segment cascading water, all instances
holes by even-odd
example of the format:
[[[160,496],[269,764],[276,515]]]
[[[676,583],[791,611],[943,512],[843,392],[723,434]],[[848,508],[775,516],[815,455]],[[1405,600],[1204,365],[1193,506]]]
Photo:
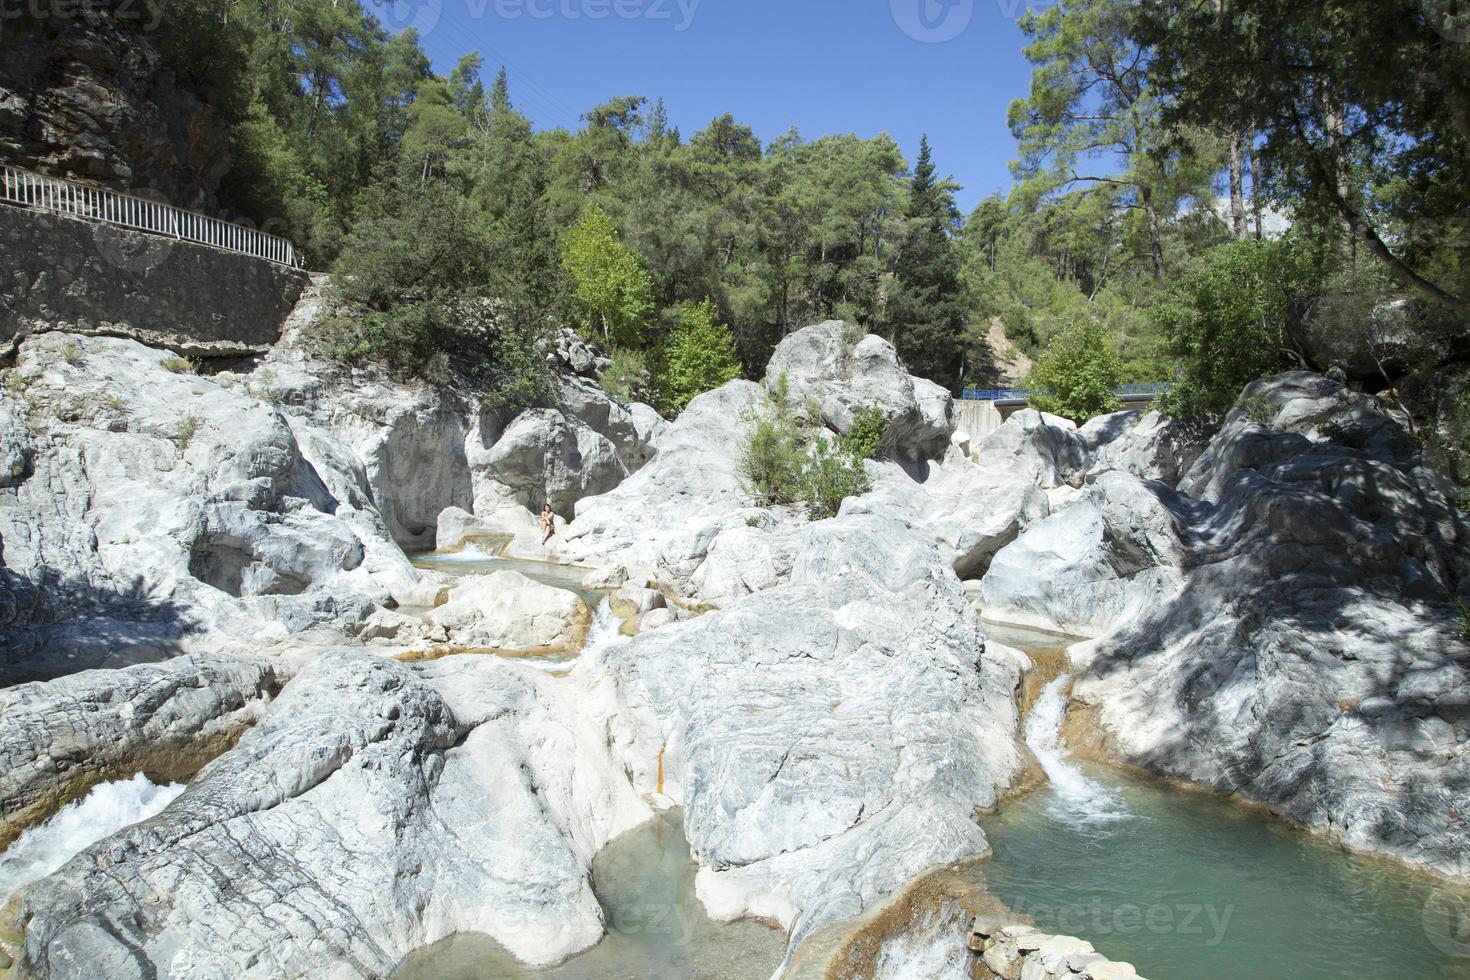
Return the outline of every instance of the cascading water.
[[[599,603],[588,631],[583,653],[593,653],[625,638],[621,634],[621,621],[614,613],[609,599],[603,598]]]
[[[1060,728],[1064,718],[1073,679],[1070,675],[1061,675],[1046,686],[1032,708],[1025,725],[1025,740],[1049,779],[1054,796],[1047,806],[1049,814],[1059,820],[1073,825],[1091,827],[1132,818],[1121,795],[1088,778],[1080,769],[1068,762],[1059,741]]]
[[[21,887],[51,873],[84,848],[130,825],[156,815],[185,789],[180,783],[157,786],[140,773],[130,779],[97,785],[81,800],[69,804],[43,823],[24,832],[0,857],[0,904]]]

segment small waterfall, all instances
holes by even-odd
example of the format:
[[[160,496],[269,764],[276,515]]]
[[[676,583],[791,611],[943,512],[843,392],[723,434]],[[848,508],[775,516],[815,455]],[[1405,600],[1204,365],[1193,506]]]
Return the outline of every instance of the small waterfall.
[[[931,932],[914,936],[905,936],[900,941],[884,944],[873,974],[875,980],[970,980],[974,957],[964,945],[963,934],[958,929],[945,932]]]
[[[1132,818],[1121,795],[1088,778],[1082,771],[1069,762],[1059,742],[1059,733],[1069,699],[1072,677],[1063,675],[1047,684],[1032,708],[1025,725],[1025,740],[1050,780],[1054,797],[1048,806],[1048,814],[1063,822],[1079,827],[1108,823]]]
[[[583,654],[593,653],[623,639],[621,632],[622,622],[614,613],[609,599],[604,597],[598,605],[589,628],[583,650]]]
[[[155,815],[184,790],[183,784],[157,786],[140,773],[130,779],[96,785],[82,800],[70,803],[43,823],[24,832],[0,857],[0,904],[21,887],[52,873],[84,848],[126,827]]]

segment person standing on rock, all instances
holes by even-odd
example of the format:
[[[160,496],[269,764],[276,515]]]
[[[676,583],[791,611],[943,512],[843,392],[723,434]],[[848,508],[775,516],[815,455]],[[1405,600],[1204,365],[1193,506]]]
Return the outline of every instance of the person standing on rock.
[[[540,525],[543,532],[543,548],[547,543],[556,534],[555,515],[550,507],[548,502],[543,507],[539,520]]]

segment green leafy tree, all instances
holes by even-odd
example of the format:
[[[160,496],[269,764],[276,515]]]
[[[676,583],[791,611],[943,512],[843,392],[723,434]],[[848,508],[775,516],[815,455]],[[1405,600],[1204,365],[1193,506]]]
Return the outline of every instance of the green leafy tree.
[[[653,307],[651,278],[638,257],[621,242],[612,219],[596,205],[588,208],[567,237],[563,254],[563,265],[571,281],[574,296],[584,315],[584,325],[589,332],[600,334],[604,341],[620,346],[641,347]]]
[[[707,301],[697,305],[685,307],[680,313],[678,325],[669,337],[664,354],[664,367],[660,380],[664,405],[671,412],[678,413],[697,395],[713,389],[739,377],[741,372],[732,337],[728,328],[717,322],[717,310],[713,304]]]
[[[1291,237],[1278,241],[1240,240],[1219,246],[1204,257],[1198,268],[1177,285],[1153,313],[1168,334],[1170,348],[1182,365],[1183,378],[1159,405],[1164,412],[1188,419],[1210,421],[1227,412],[1245,386],[1258,378],[1301,364],[1294,353],[1287,316],[1292,299],[1308,296],[1321,282],[1321,259],[1311,244]]]
[[[1119,384],[1121,371],[1118,358],[1103,327],[1095,321],[1084,318],[1071,325],[1055,338],[1028,378],[1031,407],[1070,419],[1080,424],[1094,417],[1118,410],[1118,402],[1113,390]]]
[[[1336,0],[1324,3],[1284,3],[1277,0],[1151,0],[1139,8],[1138,33],[1156,55],[1149,67],[1150,86],[1169,99],[1165,118],[1175,127],[1190,125],[1263,134],[1254,154],[1270,177],[1263,190],[1294,210],[1297,221],[1334,218],[1345,250],[1364,249],[1419,297],[1463,314],[1470,305],[1470,245],[1462,220],[1470,205],[1470,45],[1463,43],[1470,23],[1462,5],[1404,0]]]

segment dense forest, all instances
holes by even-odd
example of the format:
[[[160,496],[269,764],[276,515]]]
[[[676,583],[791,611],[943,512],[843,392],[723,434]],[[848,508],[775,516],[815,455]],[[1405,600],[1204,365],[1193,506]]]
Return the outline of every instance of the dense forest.
[[[784,333],[824,318],[845,318],[892,340],[912,370],[953,389],[998,383],[996,327],[1036,363],[1029,379],[1042,405],[1077,418],[1109,408],[1107,387],[1115,382],[1179,380],[1165,407],[1188,418],[1216,418],[1253,377],[1298,366],[1326,370],[1389,398],[1446,468],[1465,481],[1470,359],[1470,22],[1415,0],[1342,0],[1312,5],[1265,0],[1066,0],[1021,20],[1034,70],[1030,92],[1009,113],[1018,148],[1013,190],[961,215],[938,146],[901,147],[888,137],[778,135],[767,142],[728,114],[687,135],[670,125],[662,102],[630,94],[587,109],[577,130],[541,129],[516,107],[514,81],[470,53],[446,78],[435,74],[412,32],[391,36],[358,0],[174,0],[161,17],[162,46],[179,79],[218,107],[231,123],[232,161],[221,196],[230,211],[289,234],[316,269],[332,269],[342,311],[321,340],[338,357],[431,377],[455,372],[478,377],[508,403],[543,397],[535,342],[551,325],[574,324],[614,353],[606,385],[674,411],[694,394],[739,373],[755,377]]]

